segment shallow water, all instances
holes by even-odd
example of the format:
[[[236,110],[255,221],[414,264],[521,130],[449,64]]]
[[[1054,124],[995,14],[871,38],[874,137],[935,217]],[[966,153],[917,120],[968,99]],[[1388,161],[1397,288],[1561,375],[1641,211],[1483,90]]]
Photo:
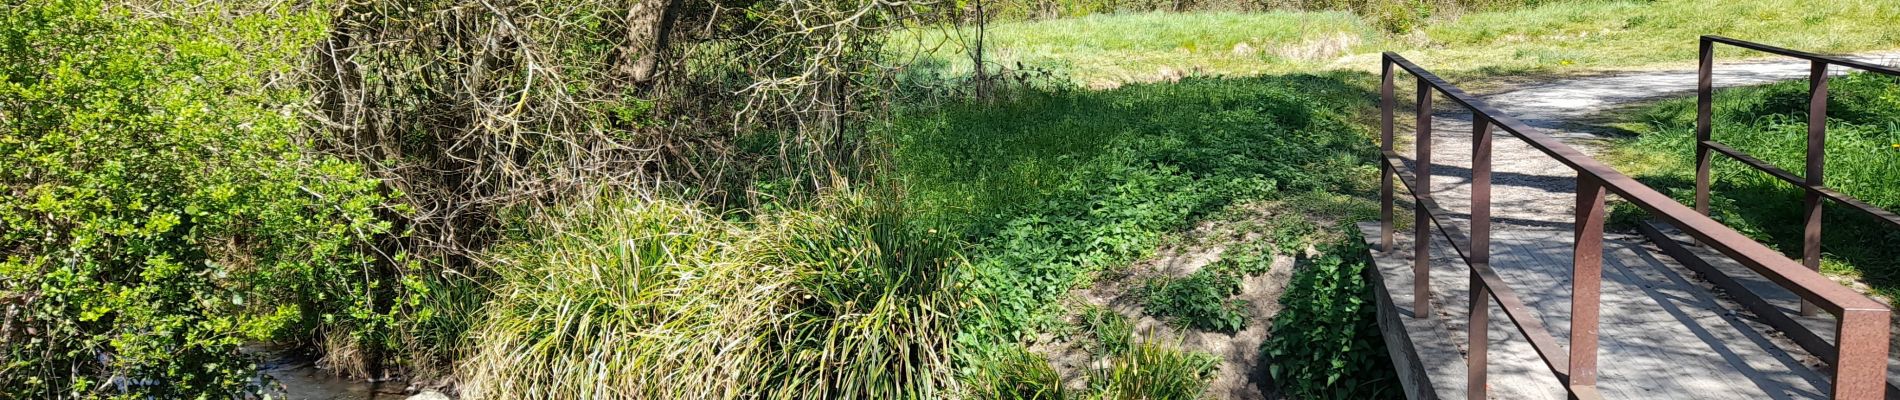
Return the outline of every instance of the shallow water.
[[[313,358],[285,349],[259,346],[247,351],[262,356],[265,360],[260,366],[260,372],[269,375],[273,381],[270,393],[272,399],[307,400],[374,400],[405,399],[409,397],[407,384],[398,380],[388,380],[375,382],[359,379],[346,379],[316,367]]]

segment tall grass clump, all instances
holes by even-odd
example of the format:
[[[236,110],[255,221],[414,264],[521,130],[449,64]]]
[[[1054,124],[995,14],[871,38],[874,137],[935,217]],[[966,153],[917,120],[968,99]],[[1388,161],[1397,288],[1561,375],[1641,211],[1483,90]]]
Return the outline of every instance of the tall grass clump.
[[[796,274],[788,297],[778,308],[787,315],[766,338],[772,350],[763,389],[755,392],[782,398],[879,399],[921,399],[948,396],[958,385],[952,373],[953,335],[958,324],[956,304],[961,298],[953,280],[963,258],[955,251],[961,244],[957,239],[911,223],[897,201],[872,197],[845,197],[824,216],[813,214],[795,216],[773,249],[767,263],[789,268]]]
[[[1858,74],[1831,78],[1824,177],[1824,185],[1887,210],[1900,210],[1900,160],[1900,79],[1872,74]],[[1804,170],[1806,153],[1808,81],[1804,80],[1717,91],[1713,111],[1713,138],[1798,175]],[[1803,246],[1803,190],[1719,155],[1714,157],[1711,198],[1715,219],[1797,258]],[[1633,127],[1640,136],[1619,143],[1611,159],[1643,181],[1665,191],[1686,204],[1693,204],[1695,102],[1692,97],[1661,102],[1636,114],[1645,124]],[[1900,241],[1900,231],[1857,211],[1825,201],[1822,272],[1861,278],[1877,292],[1890,297],[1900,294],[1900,251],[1891,244]]]
[[[493,269],[501,282],[483,320],[470,333],[474,346],[472,356],[462,364],[467,378],[462,392],[472,398],[731,398],[755,382],[768,349],[759,337],[781,318],[774,311],[797,274],[784,266],[767,265],[755,248],[764,244],[741,228],[682,204],[617,197],[600,200],[598,204],[566,206],[527,218],[521,237],[499,247]]]
[[[496,250],[494,265],[500,284],[484,318],[470,334],[471,356],[462,362],[465,394],[472,398],[847,398],[934,398],[951,390],[949,351],[955,320],[948,303],[954,297],[947,279],[957,260],[950,244],[906,225],[899,214],[843,199],[821,212],[790,211],[766,215],[751,223],[730,222],[682,203],[614,195],[588,204],[563,206],[525,218],[518,235]]]
[[[1119,356],[1106,368],[1094,371],[1090,380],[1099,392],[1099,398],[1106,400],[1168,399],[1198,399],[1207,387],[1212,374],[1219,367],[1220,359],[1210,354],[1183,351],[1153,343],[1141,343],[1130,348],[1126,353]]]

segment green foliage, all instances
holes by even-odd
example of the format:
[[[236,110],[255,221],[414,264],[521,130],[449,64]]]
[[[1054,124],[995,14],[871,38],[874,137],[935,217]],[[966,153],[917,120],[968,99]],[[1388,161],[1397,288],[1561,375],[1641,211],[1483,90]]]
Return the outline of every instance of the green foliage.
[[[134,17],[129,9],[80,0],[7,5],[0,14],[0,191],[0,300],[10,305],[1,335],[0,392],[45,397],[97,397],[216,398],[256,390],[252,363],[237,350],[248,341],[297,340],[318,329],[340,331],[367,342],[388,339],[390,289],[363,244],[390,228],[374,214],[386,199],[357,166],[309,155],[291,137],[303,128],[292,112],[304,97],[281,79],[308,44],[323,36],[324,15],[304,8],[255,8],[234,4],[215,10],[163,4],[143,11],[169,14],[168,18]]]
[[[1900,19],[1900,1],[1846,1],[1829,3],[1830,7],[1810,7],[1811,2],[1800,0],[1721,1],[1717,0],[1607,0],[1603,1],[1545,1],[1536,6],[1491,12],[1470,13],[1422,26],[1427,43],[1398,50],[1412,60],[1443,73],[1462,71],[1481,76],[1558,72],[1669,63],[1685,67],[1692,65],[1699,35],[1717,34],[1810,51],[1832,53],[1890,48],[1900,41],[1900,32],[1887,28],[1885,22]],[[1729,47],[1718,49],[1718,59],[1732,60],[1760,56],[1756,51]]]
[[[1824,180],[1826,186],[1889,210],[1900,209],[1900,184],[1892,178],[1900,175],[1900,79],[1872,74],[1857,74],[1831,78]],[[1805,167],[1807,127],[1808,83],[1804,80],[1717,91],[1713,108],[1713,138],[1798,175]],[[1803,245],[1803,192],[1786,183],[1718,155],[1713,170],[1712,210],[1716,220],[1797,258]],[[1635,114],[1644,124],[1634,128],[1641,136],[1620,142],[1610,158],[1620,168],[1686,204],[1693,204],[1695,99],[1683,98],[1659,103]],[[1822,271],[1832,274],[1860,277],[1878,293],[1891,297],[1900,292],[1900,251],[1900,231],[1851,209],[1828,203],[1824,210]],[[1642,211],[1628,206],[1613,216],[1628,220],[1644,218]]]
[[[1063,386],[1062,378],[1045,358],[1019,346],[1011,346],[991,355],[983,363],[986,367],[973,381],[971,388],[975,398],[994,400],[1061,400],[1079,397]]]
[[[1099,398],[1106,400],[1131,400],[1146,399],[1187,400],[1200,398],[1214,372],[1219,368],[1220,358],[1210,354],[1194,352],[1185,352],[1151,343],[1143,343],[1133,347],[1124,355],[1115,359],[1108,368],[1095,371],[1091,378],[1092,385],[1098,392]]]
[[[1295,76],[1228,80],[1195,79],[1172,85],[1143,85],[1103,92],[1024,93],[1018,101],[993,105],[955,105],[912,113],[895,130],[897,173],[909,189],[911,206],[924,220],[979,243],[963,279],[974,301],[965,305],[964,344],[980,347],[997,337],[1012,337],[1053,321],[1052,303],[1096,271],[1146,255],[1165,233],[1179,229],[1195,217],[1241,198],[1255,198],[1277,191],[1362,191],[1357,182],[1371,175],[1366,133],[1348,120],[1366,93],[1333,77]]]
[[[1282,393],[1292,398],[1358,399],[1398,397],[1392,372],[1377,325],[1371,290],[1365,277],[1368,262],[1366,249],[1355,241],[1350,244],[1332,244],[1323,249],[1324,255],[1308,260],[1293,276],[1281,301],[1283,309],[1274,317],[1271,336],[1261,347],[1269,360],[1269,371]]]
[[[1145,284],[1140,294],[1146,313],[1167,319],[1171,324],[1202,330],[1229,333],[1239,332],[1250,320],[1251,303],[1243,300],[1228,300],[1240,291],[1240,278],[1232,274],[1223,273],[1212,268],[1206,268],[1181,278],[1164,277],[1152,279]]]
[[[1118,356],[1126,352],[1133,340],[1133,326],[1127,317],[1108,309],[1096,305],[1083,310],[1082,317],[1083,328],[1091,334],[1095,348],[1095,353],[1099,356]]]
[[[795,293],[783,310],[791,314],[779,324],[769,345],[774,350],[762,392],[778,398],[875,399],[923,399],[943,397],[954,384],[951,374],[952,337],[956,330],[955,305],[960,298],[952,280],[964,261],[955,248],[963,243],[912,223],[895,198],[847,197],[824,213],[837,217],[796,224],[768,262],[793,267],[799,274],[794,283]]]
[[[1272,254],[1267,252],[1267,244],[1255,243],[1237,245],[1223,252],[1220,259],[1185,277],[1165,277],[1153,278],[1146,282],[1140,293],[1146,313],[1163,318],[1178,326],[1214,332],[1236,333],[1250,323],[1253,305],[1247,301],[1228,299],[1241,291],[1242,279],[1269,271],[1272,264]],[[1273,229],[1276,247],[1299,246],[1307,241],[1312,224],[1302,217],[1279,219]],[[1305,228],[1281,228],[1287,226]]]
[[[595,203],[564,206],[531,214],[518,224],[524,229],[495,251],[500,287],[471,337],[473,355],[465,360],[464,396],[482,398],[731,398],[758,395],[775,398],[937,398],[952,387],[949,356],[955,320],[949,306],[957,299],[948,279],[960,261],[944,239],[912,228],[901,215],[867,201],[844,198],[819,212],[786,211],[761,215],[756,223],[734,223],[673,202],[609,195]],[[642,373],[605,374],[584,365]]]

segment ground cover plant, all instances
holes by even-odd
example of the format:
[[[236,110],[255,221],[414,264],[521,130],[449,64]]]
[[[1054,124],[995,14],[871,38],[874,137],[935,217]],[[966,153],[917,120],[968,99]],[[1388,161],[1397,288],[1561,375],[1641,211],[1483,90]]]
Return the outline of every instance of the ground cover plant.
[[[1364,245],[1358,245],[1356,232],[1348,232],[1345,240],[1326,244],[1321,256],[1305,260],[1308,265],[1295,273],[1282,300],[1283,309],[1273,320],[1273,335],[1262,346],[1262,351],[1274,359],[1268,370],[1284,395],[1297,398],[1327,398],[1350,399],[1403,397],[1395,386],[1396,376],[1390,366],[1384,364],[1386,351],[1376,323],[1375,307],[1366,273],[1370,261]]]
[[[1900,146],[1900,80],[1873,74],[1858,74],[1831,79],[1824,185],[1890,211],[1900,208]],[[1803,80],[1717,91],[1713,121],[1713,138],[1798,175],[1805,169],[1808,84]],[[1801,190],[1740,163],[1716,155],[1713,170],[1712,209],[1717,220],[1798,259],[1802,250],[1804,211]],[[1631,127],[1638,136],[1618,144],[1612,158],[1619,168],[1688,204],[1693,204],[1694,98],[1668,100],[1634,113],[1640,124]],[[1900,250],[1891,245],[1900,239],[1900,231],[1854,210],[1828,203],[1824,211],[1822,268],[1825,273],[1858,279],[1871,285],[1875,292],[1891,299],[1900,294]]]
[[[998,104],[951,105],[904,117],[894,130],[896,174],[924,219],[976,244],[963,279],[972,302],[964,307],[959,343],[970,354],[972,374],[1007,376],[1020,370],[1021,357],[1001,357],[1007,363],[986,363],[992,352],[1012,353],[1016,341],[1053,326],[1062,312],[1058,300],[1097,275],[1149,254],[1164,237],[1215,210],[1241,200],[1310,192],[1367,193],[1373,173],[1367,130],[1353,122],[1370,103],[1369,94],[1351,83],[1364,75],[1342,74],[1223,79],[1189,79],[1173,84],[1134,85],[1108,91],[1040,91],[1014,94]],[[1218,308],[1200,319],[1216,330],[1236,330],[1245,317],[1218,287],[1206,297],[1156,302],[1181,309]],[[1236,251],[1231,271],[1215,267],[1204,278],[1228,284],[1236,276],[1265,270],[1260,260]],[[1311,230],[1310,225],[1289,224],[1284,235],[1293,238]],[[1178,282],[1170,287],[1203,289],[1199,284]],[[1132,346],[1105,342],[1103,347]]]
[[[1361,189],[1371,173],[1364,129],[1348,121],[1366,102],[1366,93],[1341,81],[1353,75],[1191,80],[1171,85],[1141,85],[1103,92],[1032,93],[1017,101],[994,106],[940,107],[936,114],[912,116],[896,132],[898,173],[924,218],[941,220],[947,232],[979,242],[967,282],[979,298],[989,299],[971,328],[1011,337],[1049,318],[1047,306],[1095,271],[1145,255],[1162,235],[1186,225],[1193,218],[1235,200],[1280,191],[1344,191]],[[1315,171],[1358,171],[1320,174]]]

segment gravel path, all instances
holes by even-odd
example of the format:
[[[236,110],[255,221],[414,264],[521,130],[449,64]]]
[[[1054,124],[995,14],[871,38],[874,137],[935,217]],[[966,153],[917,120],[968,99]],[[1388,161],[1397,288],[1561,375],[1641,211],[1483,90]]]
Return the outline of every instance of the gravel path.
[[[1826,384],[1812,371],[1797,367],[1802,357],[1772,350],[1789,347],[1757,333],[1758,325],[1724,316],[1723,306],[1670,262],[1662,261],[1641,236],[1610,234],[1603,247],[1613,251],[1606,264],[1602,377],[1606,397],[1686,395],[1690,397],[1783,398],[1810,397]],[[1562,343],[1568,332],[1569,280],[1568,269],[1575,201],[1575,172],[1509,134],[1493,130],[1493,264]],[[1652,100],[1693,95],[1698,77],[1693,68],[1623,73],[1550,81],[1480,96],[1500,110],[1595,157],[1612,130],[1601,128],[1613,111]],[[1433,183],[1428,191],[1453,215],[1454,224],[1468,230],[1472,137],[1469,112],[1443,107],[1433,115]],[[1541,398],[1562,393],[1548,375],[1530,373],[1541,369],[1518,333],[1494,311],[1491,330],[1493,348],[1492,394],[1506,398]],[[1718,87],[1755,85],[1807,77],[1809,63],[1786,58],[1717,63],[1714,84]],[[1462,277],[1451,275],[1445,291],[1434,289],[1434,308],[1462,347],[1467,293],[1454,288]],[[1449,271],[1464,271],[1450,248],[1433,249],[1433,263]],[[1900,63],[1900,50],[1857,55],[1850,58],[1882,64]],[[1622,326],[1638,330],[1622,332],[1611,316],[1645,317],[1656,314],[1655,322]],[[1403,138],[1414,132],[1414,116],[1400,112],[1396,136]],[[1660,365],[1680,365],[1707,375],[1658,373]],[[1411,110],[1410,87],[1401,87],[1401,110]],[[1396,149],[1416,171],[1413,146]],[[1673,338],[1701,338],[1674,344],[1630,342]],[[1393,257],[1411,257],[1410,243],[1399,246]],[[1679,346],[1699,349],[1668,354],[1654,350]],[[1641,385],[1641,391],[1616,393],[1625,385]],[[1451,103],[1441,97],[1434,101],[1441,106]],[[1434,288],[1440,284],[1434,267]],[[1526,374],[1505,374],[1522,368]]]

